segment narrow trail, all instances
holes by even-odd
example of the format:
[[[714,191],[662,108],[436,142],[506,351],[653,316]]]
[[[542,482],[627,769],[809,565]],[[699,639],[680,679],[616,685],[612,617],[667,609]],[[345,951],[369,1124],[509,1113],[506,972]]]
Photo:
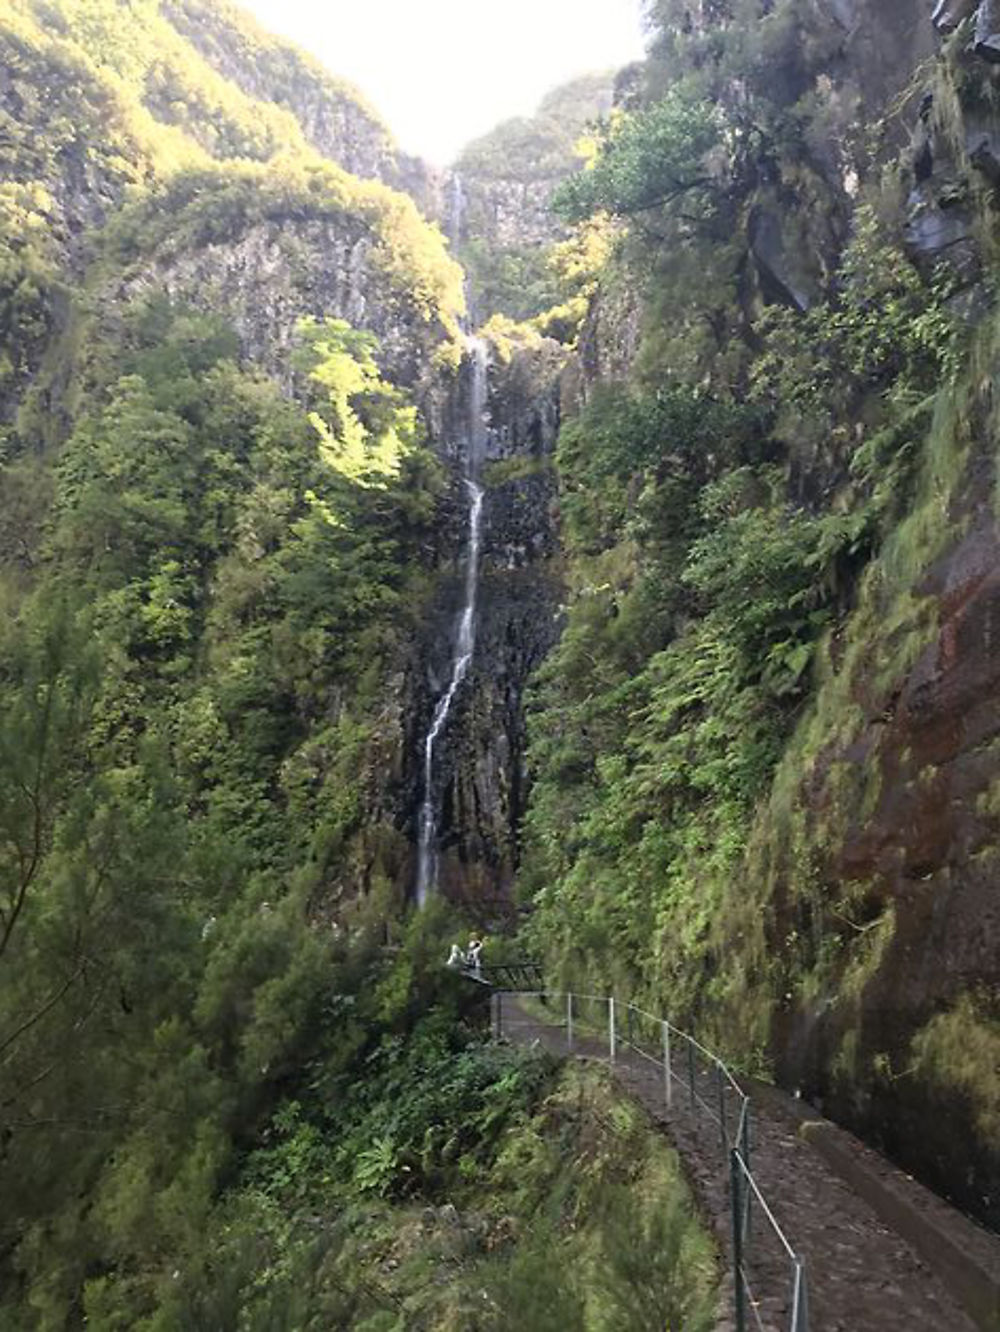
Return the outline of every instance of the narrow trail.
[[[800,1132],[801,1115],[783,1112],[779,1095],[760,1097],[749,1087],[753,1098],[752,1164],[754,1175],[785,1233],[807,1262],[811,1332],[977,1332],[977,1325],[959,1306],[939,1278],[899,1234],[885,1225],[870,1205],[847,1185]],[[669,1115],[665,1106],[663,1069],[629,1048],[619,1049],[613,1070],[618,1080],[664,1130],[680,1154],[704,1216],[710,1222],[723,1253],[731,1252],[731,1213],[718,1125],[681,1094],[675,1094]],[[756,1228],[750,1273],[754,1297],[746,1325],[769,1332],[786,1332],[791,1314],[786,1260],[761,1226]],[[1000,1243],[877,1157],[882,1175],[895,1174],[915,1206],[947,1214],[955,1233],[949,1238],[976,1251],[976,1259],[1000,1271]],[[513,997],[504,996],[502,1034],[514,1043],[537,1044],[560,1056],[568,1053],[565,1026],[554,1014],[550,1024]],[[608,1062],[607,1041],[579,1032],[574,1034],[573,1055]],[[717,1332],[734,1332],[731,1281],[725,1285]],[[869,1151],[848,1135],[835,1130],[862,1157]]]

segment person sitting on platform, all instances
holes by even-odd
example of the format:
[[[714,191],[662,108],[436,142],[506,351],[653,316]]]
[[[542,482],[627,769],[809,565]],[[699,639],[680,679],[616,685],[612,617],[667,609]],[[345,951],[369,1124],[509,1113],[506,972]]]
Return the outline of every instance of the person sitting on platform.
[[[453,942],[446,964],[448,968],[455,969],[464,969],[467,963],[466,956],[458,945]]]

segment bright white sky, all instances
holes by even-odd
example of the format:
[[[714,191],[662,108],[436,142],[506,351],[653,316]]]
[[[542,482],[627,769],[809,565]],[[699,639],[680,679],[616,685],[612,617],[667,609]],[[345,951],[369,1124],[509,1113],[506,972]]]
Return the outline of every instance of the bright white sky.
[[[441,166],[449,163],[464,144],[510,116],[531,114],[546,92],[579,74],[621,66],[642,54],[640,0],[242,0],[266,28],[297,41],[332,71],[353,81],[387,121],[401,147]]]

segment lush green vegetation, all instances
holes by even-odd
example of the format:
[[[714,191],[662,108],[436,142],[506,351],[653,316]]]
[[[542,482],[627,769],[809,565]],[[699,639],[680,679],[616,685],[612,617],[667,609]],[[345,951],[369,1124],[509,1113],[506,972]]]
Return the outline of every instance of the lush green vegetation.
[[[613,71],[583,76],[553,91],[544,98],[534,116],[517,118],[505,122],[465,147],[455,166],[459,172],[479,180],[496,180],[521,183],[542,179],[561,180],[580,161],[579,141],[589,126],[610,109]]]
[[[121,6],[105,0],[13,0],[12,30],[77,71],[77,77],[91,77],[120,102],[129,117],[160,141],[174,128],[176,143],[194,143],[214,158],[267,160],[294,147],[305,152],[306,138],[289,102],[292,91],[328,104],[330,116],[353,116],[359,137],[367,132],[385,155],[393,153],[388,133],[354,89],[326,75],[294,48],[262,32],[252,19],[232,6],[152,0]]]
[[[267,380],[235,365],[235,336],[223,324],[158,301],[131,312],[114,377],[94,392],[57,461],[50,523],[36,556],[46,572],[5,623],[2,646],[4,757],[0,809],[5,850],[0,906],[4,1153],[5,1263],[42,1326],[61,1326],[95,1268],[141,1268],[198,1228],[246,1133],[323,1032],[340,965],[349,977],[373,951],[344,946],[315,916],[316,902],[355,892],[354,858],[374,859],[375,899],[389,909],[377,862],[392,844],[393,831],[368,822],[363,794],[379,735],[379,703],[419,572],[415,552],[431,518],[439,469],[419,445],[412,410],[372,372],[370,342],[338,323],[302,327],[302,358],[310,389],[306,405],[289,404]]]
[[[349,125],[364,151],[374,157],[392,157],[395,151],[390,132],[359,89],[332,74],[307,53],[261,28],[248,12],[225,0],[162,0],[161,10],[170,23],[194,45],[210,65],[251,96],[284,107],[299,117],[309,102],[322,106],[330,123]]]
[[[392,144],[355,95],[229,9],[199,0],[14,0],[0,21],[0,156],[0,1194],[0,1322],[15,1329],[524,1329],[708,1328],[713,1320],[714,1261],[672,1154],[603,1077],[484,1041],[485,1015],[441,965],[453,919],[406,913],[405,683],[433,578],[443,473],[414,396],[455,361],[462,273],[408,199],[321,158],[305,132],[359,125],[359,151],[389,162]],[[995,1138],[997,1013],[985,990],[958,990],[889,1053],[865,1051],[852,1016],[892,946],[898,913],[866,882],[831,881],[824,854],[878,798],[878,769],[835,774],[806,816],[817,756],[851,740],[935,631],[925,574],[963,519],[961,485],[973,438],[996,439],[989,245],[970,300],[961,266],[915,266],[899,241],[905,180],[880,166],[842,191],[816,148],[837,134],[864,167],[878,158],[821,75],[839,38],[828,20],[789,1],[722,5],[703,26],[662,0],[650,59],[630,101],[579,147],[580,132],[607,103],[608,78],[582,80],[468,149],[465,247],[498,371],[515,356],[552,366],[580,340],[579,412],[564,424],[556,451],[569,597],[564,636],[537,680],[530,719],[533,796],[524,839],[523,894],[534,906],[519,942],[578,988],[613,988],[697,1024],[703,1038],[766,1066],[775,1013],[794,1005],[843,1017],[831,1074],[868,1094],[903,1078],[960,1090],[979,1138]],[[510,244],[476,230],[482,198],[545,200],[561,186],[550,246]],[[387,343],[315,306],[337,257]],[[532,455],[489,466],[485,484],[504,488],[551,465]],[[630,374],[595,385],[591,369],[606,354]],[[239,288],[262,251],[258,291]]]
[[[263,1145],[246,1159],[242,1180],[217,1205],[224,1239],[221,1250],[195,1261],[169,1292],[169,1318],[157,1325],[407,1328],[513,1329],[518,1328],[661,1328],[665,1313],[675,1327],[708,1328],[713,1318],[713,1251],[692,1219],[688,1195],[672,1155],[635,1110],[596,1071],[555,1070],[540,1056],[479,1044],[449,1025],[444,1008],[405,1035],[389,1033],[366,1060],[364,1081],[331,1109],[328,1091],[339,1079],[322,1071],[323,1094],[283,1103],[263,1132]]]
[[[677,203],[680,199],[694,200],[688,207],[697,207],[698,198],[710,195],[719,188],[705,157],[721,142],[723,128],[721,116],[711,103],[672,90],[648,108],[633,115],[620,114],[604,126],[597,154],[589,170],[569,178],[562,187],[555,203],[571,221],[583,220],[600,211],[614,215],[631,216]]]
[[[361,182],[332,165],[286,159],[266,167],[243,163],[182,171],[153,186],[140,201],[125,207],[110,221],[95,244],[103,270],[118,274],[124,266],[148,264],[152,257],[166,262],[209,246],[237,242],[257,226],[294,229],[316,221],[338,224],[346,238],[372,240],[372,270],[385,274],[402,310],[412,311],[416,324],[455,334],[463,305],[461,271],[447,254],[439,233],[424,222],[412,201],[375,182]],[[294,247],[294,233],[285,243]],[[290,275],[299,277],[290,261]]]
[[[339,319],[289,315],[314,308],[315,267],[341,245],[379,325],[412,336],[414,375],[448,371],[462,299],[460,271],[408,199],[318,158],[293,114],[304,99],[362,119],[375,153],[392,147],[347,90],[222,6],[19,0],[0,22],[5,71],[0,263],[0,1043],[0,1323],[12,1329],[456,1328],[545,1327],[660,1327],[663,1309],[689,1329],[711,1322],[715,1261],[670,1151],[603,1079],[484,1042],[486,1015],[441,965],[454,921],[431,910],[406,923],[407,846],[391,791],[408,733],[395,700],[431,582],[437,508],[446,483],[413,398],[392,382],[378,338]],[[254,293],[224,288],[226,256],[270,245],[284,267]],[[285,312],[256,365],[266,319],[253,302]],[[189,267],[193,275],[169,296],[155,275]]]
[[[379,263],[426,322],[441,320],[453,331],[463,304],[461,271],[448,259],[442,239],[419,215],[412,201],[377,182],[351,177],[312,146],[294,113],[300,96],[317,108],[329,128],[322,151],[359,160],[369,174],[392,167],[393,149],[384,129],[349,89],[326,77],[303,56],[264,35],[234,10],[152,2],[124,6],[112,0],[15,0],[0,21],[0,54],[8,83],[0,118],[5,183],[0,194],[0,440],[10,439],[19,401],[42,359],[50,335],[67,322],[67,287],[79,282],[82,236],[111,219],[116,223],[112,247],[151,262],[157,249],[173,254],[236,236],[251,225],[337,218],[374,232]],[[243,83],[224,77],[227,49]],[[132,206],[120,219],[115,212],[128,199]]]
[[[556,188],[576,171],[590,150],[590,134],[610,108],[613,76],[609,73],[588,75],[556,89],[543,100],[535,116],[508,121],[466,147],[455,166],[461,182],[462,204],[457,253],[468,273],[474,310],[482,321],[496,314],[521,321],[532,319],[563,304],[579,292],[579,283],[567,278],[560,223],[548,207]],[[557,331],[569,342],[582,314],[578,308],[572,314]]]
[[[17,599],[0,641],[4,696],[0,727],[0,1090],[3,1326],[138,1328],[515,1328],[536,1308],[540,1326],[658,1328],[665,1307],[690,1329],[711,1325],[715,1265],[670,1151],[596,1074],[558,1074],[547,1059],[482,1043],[486,1018],[441,963],[454,921],[428,910],[404,930],[394,868],[406,854],[382,806],[386,749],[397,743],[383,705],[422,597],[422,557],[440,477],[411,404],[377,372],[375,340],[340,321],[304,321],[299,331],[300,401],[285,400],[268,379],[236,364],[237,338],[222,321],[156,299],[129,310],[115,354],[94,355],[85,406],[56,460],[49,521],[34,556],[45,573]]]
[[[563,427],[557,452],[572,598],[565,634],[538,679],[531,717],[533,785],[523,889],[536,906],[526,934],[556,974],[580,986],[614,987],[689,1018],[746,1058],[766,1055],[774,1004],[850,972],[856,985],[878,962],[863,933],[852,936],[837,913],[853,913],[836,895],[818,908],[801,819],[769,835],[762,805],[779,771],[786,812],[802,757],[801,736],[834,643],[861,623],[851,613],[875,561],[925,490],[928,433],[941,387],[955,379],[966,340],[952,298],[959,280],[953,270],[918,271],[899,244],[903,185],[892,172],[873,173],[855,208],[847,244],[815,226],[841,208],[810,163],[812,137],[831,113],[810,73],[830,54],[822,22],[793,23],[789,4],[750,20],[753,4],[699,28],[664,4],[640,105],[605,124],[592,162],[559,190],[558,206],[584,239],[597,220],[617,218],[587,292],[597,296],[589,338],[615,341],[615,301],[627,292],[626,318],[641,317],[641,339],[628,384],[593,388],[583,411]],[[804,313],[753,280],[755,220],[779,199],[791,251],[813,255],[818,297]],[[810,894],[811,942],[778,939],[771,892]],[[825,929],[837,949],[809,951]],[[830,739],[828,713],[809,743]],[[781,162],[780,187],[767,165]],[[844,726],[855,710],[842,698]]]

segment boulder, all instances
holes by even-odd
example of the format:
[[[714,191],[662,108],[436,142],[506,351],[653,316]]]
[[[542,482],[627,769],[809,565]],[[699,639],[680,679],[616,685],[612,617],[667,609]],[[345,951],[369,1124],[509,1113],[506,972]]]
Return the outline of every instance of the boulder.
[[[974,47],[976,54],[992,63],[1000,63],[1000,0],[984,0],[979,6],[975,30]]]
[[[952,32],[963,22],[975,13],[977,6],[976,0],[938,0],[932,15],[932,21],[935,27],[939,32],[948,33]]]
[[[978,171],[995,187],[1000,186],[1000,128],[992,117],[988,117],[968,111],[965,118],[965,145],[971,165]]]
[[[763,202],[755,206],[750,215],[748,231],[751,251],[761,277],[762,285],[769,299],[790,305],[802,312],[809,309],[818,294],[814,280],[805,270],[801,248],[787,235],[782,213],[773,202]]]

